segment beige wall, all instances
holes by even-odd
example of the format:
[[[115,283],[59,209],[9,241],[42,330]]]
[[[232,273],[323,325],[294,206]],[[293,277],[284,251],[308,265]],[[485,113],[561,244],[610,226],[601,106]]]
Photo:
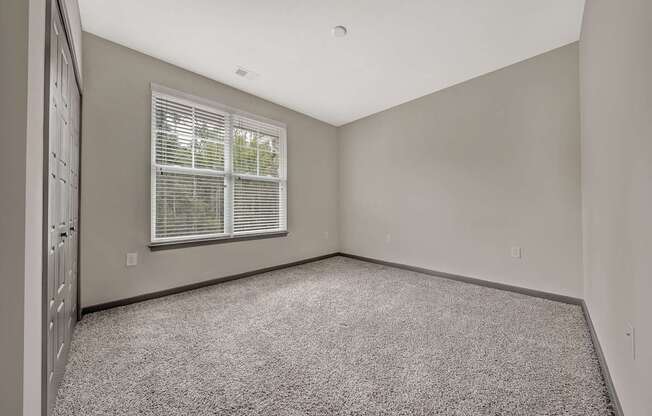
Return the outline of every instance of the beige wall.
[[[582,175],[585,297],[625,413],[629,416],[652,416],[652,302],[649,298],[652,294],[652,3],[648,0],[627,0],[623,1],[589,0],[586,5],[580,48],[582,133]],[[636,359],[632,356],[630,340],[625,334],[628,323],[635,327]]]
[[[2,284],[0,297],[0,416],[18,416],[22,413],[23,347],[23,321],[25,269],[25,206],[27,101],[28,59],[28,3],[22,0],[2,0],[0,4],[0,87],[0,123],[1,129],[0,174],[0,230],[0,280]]]
[[[582,294],[581,265],[580,172],[578,72],[578,45],[572,44],[548,53],[349,124],[339,129],[340,221],[340,249],[344,252],[540,290],[578,297]],[[522,260],[510,257],[511,246],[523,247]]]
[[[81,283],[82,307],[294,261],[337,251],[337,152],[336,129],[329,125],[253,96],[89,34],[83,33],[84,82],[83,113],[81,237]],[[152,252],[148,249],[150,193],[150,82],[214,100],[239,109],[286,123],[288,131],[288,219],[289,233],[287,237]],[[139,265],[132,268],[125,267],[126,252],[139,252]]]
[[[43,193],[33,191],[42,189],[43,179],[43,142],[45,39],[46,0],[29,0],[29,37],[28,48],[29,54],[26,147],[26,166],[25,245],[24,333],[23,400],[23,416],[39,416],[41,412],[41,397],[42,376],[41,372],[42,350],[41,346],[42,332],[42,273]]]
[[[0,230],[0,279],[2,286],[0,293],[0,393],[0,414],[4,416],[40,416],[41,356],[41,278],[42,192],[32,192],[41,188],[42,178],[44,51],[45,31],[45,0],[10,0],[0,2],[0,97],[0,126],[2,126],[0,160]]]

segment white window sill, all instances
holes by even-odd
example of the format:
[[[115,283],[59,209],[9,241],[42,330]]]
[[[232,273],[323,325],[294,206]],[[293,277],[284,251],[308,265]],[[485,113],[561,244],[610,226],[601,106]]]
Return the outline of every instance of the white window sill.
[[[155,251],[191,247],[205,245],[219,244],[262,239],[284,237],[288,236],[288,231],[277,231],[273,232],[237,235],[232,237],[228,236],[224,237],[215,237],[203,239],[199,239],[175,241],[152,242],[148,244],[151,251]]]

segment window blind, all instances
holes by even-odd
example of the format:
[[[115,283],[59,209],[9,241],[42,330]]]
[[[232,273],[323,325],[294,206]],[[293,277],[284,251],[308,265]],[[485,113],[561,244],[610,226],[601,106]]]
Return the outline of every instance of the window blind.
[[[281,153],[281,141],[282,131],[277,127],[248,118],[240,116],[233,116],[233,170],[236,177],[234,189],[234,233],[243,233],[282,229],[281,219],[284,215],[284,204],[282,200],[284,189],[281,168],[283,161]]]
[[[152,242],[177,241],[212,238],[226,238],[244,234],[286,231],[286,189],[285,128],[278,124],[216,105],[208,106],[203,103],[157,91],[152,91]]]

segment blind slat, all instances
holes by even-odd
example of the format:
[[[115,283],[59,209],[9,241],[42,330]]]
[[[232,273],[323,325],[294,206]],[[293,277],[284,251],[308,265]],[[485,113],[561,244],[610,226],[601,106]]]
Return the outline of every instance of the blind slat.
[[[235,182],[234,195],[234,232],[256,229],[259,230],[278,229],[280,225],[281,199],[280,193],[281,189],[279,183],[262,181],[248,180],[239,180]],[[277,215],[270,215],[270,213],[277,213]]]

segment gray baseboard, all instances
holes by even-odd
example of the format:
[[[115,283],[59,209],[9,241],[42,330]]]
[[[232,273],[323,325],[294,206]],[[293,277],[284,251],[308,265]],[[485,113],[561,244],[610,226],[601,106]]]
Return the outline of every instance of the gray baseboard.
[[[568,296],[503,284],[475,278],[437,271],[419,267],[340,252],[310,258],[302,260],[215,279],[118,300],[90,306],[82,309],[82,315],[116,307],[122,306],[196,289],[272,271],[292,267],[329,258],[339,256],[420,273],[495,289],[503,290],[559,302],[581,306],[600,365],[604,380],[610,397],[610,405],[615,416],[624,416],[605,358],[586,304],[582,299]]]
[[[179,293],[234,280],[248,277],[268,272],[287,268],[334,257],[339,255],[339,253],[328,254],[279,265],[223,277],[186,285],[163,290],[108,302],[89,306],[82,308],[82,316],[88,314],[116,307],[123,306],[152,299],[163,297]]]
[[[612,410],[615,416],[624,416],[624,414],[610,373],[593,323],[587,306],[585,301],[582,299],[581,306],[585,316],[594,348],[598,357],[603,377],[610,397]]]
[[[620,402],[614,385],[590,315],[585,301],[582,299],[509,285],[489,281],[481,279],[458,275],[397,263],[345,253],[339,253],[340,256],[346,257],[358,260],[435,276],[471,284],[533,296],[559,302],[581,306],[590,334],[594,349],[598,358],[602,374],[609,394],[610,406],[614,416],[624,416]]]
[[[361,256],[340,252],[339,255],[345,257],[396,268],[407,270],[430,275],[485,287],[513,292],[531,296],[569,304],[581,305],[583,299],[558,294],[530,289],[499,283],[489,281],[481,279],[437,271],[429,269],[397,263]]]

